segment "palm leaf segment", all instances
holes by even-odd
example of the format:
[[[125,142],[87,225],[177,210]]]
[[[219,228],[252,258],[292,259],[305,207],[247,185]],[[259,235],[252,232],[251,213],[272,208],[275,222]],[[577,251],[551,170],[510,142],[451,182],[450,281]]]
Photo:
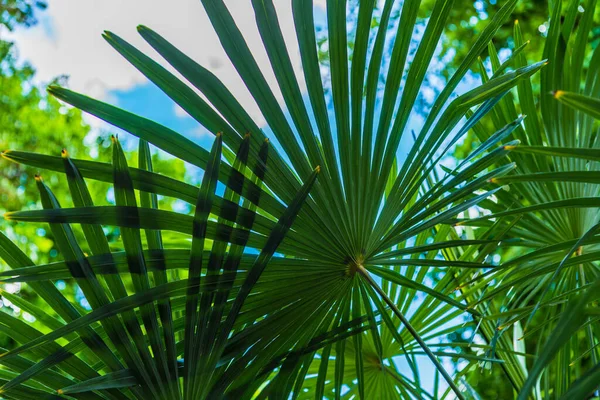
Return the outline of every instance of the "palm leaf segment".
[[[50,334],[33,333],[0,360],[21,360],[21,355],[48,349],[58,338],[74,335],[95,341],[110,340],[120,356],[110,360],[101,346],[74,343],[71,355],[88,347],[100,361],[86,376],[77,376],[70,390],[116,396],[123,394],[116,387],[136,383],[126,395],[159,398],[202,398],[228,393],[245,399],[257,392],[277,399],[308,392],[340,398],[344,386],[364,399],[366,390],[376,388],[387,399],[398,395],[422,398],[415,355],[426,354],[458,398],[464,397],[437,358],[445,353],[431,350],[426,342],[444,333],[444,327],[471,309],[468,291],[456,296],[457,272],[488,267],[483,261],[496,237],[477,241],[460,240],[451,228],[442,225],[497,191],[489,181],[508,173],[513,165],[492,168],[509,150],[496,146],[515,126],[500,129],[455,168],[440,175],[438,160],[514,86],[543,67],[543,62],[497,75],[481,86],[452,99],[455,89],[514,7],[515,1],[508,1],[481,34],[434,103],[406,156],[400,146],[409,139],[408,122],[454,1],[437,1],[410,63],[411,41],[420,1],[404,2],[386,71],[383,50],[394,1],[386,1],[377,16],[374,1],[360,2],[356,29],[347,32],[345,1],[327,1],[327,11],[333,116],[328,113],[318,58],[311,1],[294,0],[292,6],[308,96],[307,105],[291,64],[272,1],[252,1],[257,25],[290,117],[289,122],[222,0],[202,1],[225,50],[258,105],[278,143],[269,153],[269,167],[260,186],[260,172],[239,172],[245,158],[262,160],[265,135],[225,86],[209,71],[193,61],[149,28],[139,27],[140,35],[206,98],[116,35],[106,32],[105,40],[208,130],[218,136],[211,153],[166,127],[107,104],[55,86],[49,89],[55,96],[140,138],[140,169],[128,168],[117,142],[113,165],[80,160],[64,161],[56,157],[13,151],[2,153],[6,159],[67,173],[73,191],[82,193],[76,208],[63,210],[41,182],[45,210],[13,213],[12,220],[52,223],[54,234],[64,239],[65,262],[35,267],[19,253],[11,279],[43,284],[58,277],[73,276],[91,286],[85,295],[98,298],[93,311],[85,316],[73,316]],[[151,171],[146,142],[206,171],[201,190]],[[114,182],[117,199],[116,207],[92,207],[85,195],[83,178]],[[172,196],[197,206],[194,217],[156,209],[156,195]],[[110,253],[99,228],[101,224],[122,227],[123,252]],[[185,250],[165,247],[160,232],[170,230],[192,236],[192,246]],[[85,257],[69,233],[69,224],[83,224],[94,255]],[[130,273],[136,294],[123,297],[119,274]],[[36,384],[53,371],[37,363],[29,376]],[[242,149],[231,163],[220,163],[221,146],[228,150]],[[105,274],[114,301],[108,301],[99,280],[86,277]],[[411,370],[401,374],[391,357],[403,354]],[[217,180],[228,187],[223,197],[212,195]],[[434,269],[443,276],[432,289],[427,279]],[[188,279],[173,280],[171,273],[180,269],[189,271]],[[320,178],[306,197],[315,176],[314,165],[321,165]],[[4,385],[7,396],[26,379]],[[258,257],[244,252],[245,245],[262,251]],[[346,48],[352,34],[355,44],[351,56]],[[277,247],[297,212],[293,228]],[[9,260],[18,251],[6,243]],[[279,254],[260,275],[276,248]],[[314,381],[304,379],[313,370],[319,371]],[[137,207],[135,189],[139,190],[142,207]],[[378,85],[383,76],[385,81],[382,97]],[[141,231],[145,233],[147,248],[142,247]],[[378,20],[379,29],[371,29],[373,18]],[[479,254],[474,263],[464,255]],[[129,333],[131,341],[124,340],[121,331]],[[210,255],[204,251],[212,239]],[[121,327],[117,315],[127,324]]]

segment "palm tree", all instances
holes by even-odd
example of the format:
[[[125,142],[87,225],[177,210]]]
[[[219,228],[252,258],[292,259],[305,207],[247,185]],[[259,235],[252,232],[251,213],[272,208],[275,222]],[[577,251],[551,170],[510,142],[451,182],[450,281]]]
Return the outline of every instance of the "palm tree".
[[[496,223],[473,238],[459,236],[451,224],[469,209],[504,197],[495,182],[516,167],[503,161],[518,142],[506,139],[521,128],[518,115],[486,133],[486,138],[452,169],[439,167],[440,159],[491,111],[503,105],[508,91],[521,86],[546,63],[523,64],[520,49],[485,83],[456,97],[456,88],[513,10],[516,0],[509,0],[483,30],[437,97],[418,132],[408,133],[410,115],[417,107],[420,90],[453,5],[451,0],[436,1],[417,46],[411,44],[420,1],[408,0],[402,6],[389,60],[382,62],[393,0],[385,1],[381,15],[374,15],[374,1],[360,1],[355,29],[347,31],[345,1],[327,1],[331,106],[329,113],[317,54],[312,1],[293,0],[293,14],[307,92],[306,100],[293,69],[272,0],[252,0],[256,22],[286,107],[282,109],[222,0],[203,0],[204,7],[227,55],[261,110],[276,145],[267,146],[268,138],[219,79],[146,26],[137,31],[188,83],[113,33],[105,32],[105,40],[217,138],[210,152],[176,132],[132,113],[59,87],[48,88],[52,95],[140,138],[139,168],[130,168],[116,138],[112,164],[15,151],[3,152],[3,158],[66,175],[75,207],[63,209],[43,181],[38,182],[43,209],[10,213],[9,220],[49,224],[65,261],[38,266],[5,237],[0,235],[0,255],[13,270],[3,273],[7,281],[28,282],[48,304],[46,310],[10,294],[10,299],[46,325],[44,331],[33,330],[17,318],[2,314],[0,328],[19,344],[2,355],[2,397],[23,399],[36,397],[193,399],[208,398],[399,398],[438,398],[422,388],[418,357],[425,356],[457,399],[466,396],[439,358],[467,358],[470,362],[501,361],[495,356],[468,356],[445,350],[444,335],[463,326],[482,329],[490,349],[495,335],[480,299],[480,286],[464,286],[476,272],[494,267],[486,259],[509,230]],[[205,171],[200,189],[152,170],[149,144]],[[82,315],[53,285],[52,280],[72,276],[84,292],[93,311]],[[113,183],[116,206],[94,206],[84,179]],[[158,195],[176,198],[196,206],[192,216],[157,209]],[[122,241],[108,245],[101,225],[119,227]],[[81,224],[87,244],[83,246],[76,239],[71,225]],[[171,230],[192,239],[172,242],[162,236]],[[514,350],[503,349],[507,357],[516,357]],[[348,37],[355,43],[349,54]],[[217,181],[226,189],[219,194]]]

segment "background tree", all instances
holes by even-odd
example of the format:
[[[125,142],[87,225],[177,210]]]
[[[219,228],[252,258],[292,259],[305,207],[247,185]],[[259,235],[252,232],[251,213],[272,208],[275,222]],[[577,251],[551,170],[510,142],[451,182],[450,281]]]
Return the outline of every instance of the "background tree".
[[[35,25],[37,23],[36,14],[37,11],[45,9],[48,3],[44,0],[0,0],[0,24],[10,30],[13,30],[16,26],[21,25],[28,27]]]
[[[19,60],[17,44],[7,40],[0,40],[0,150],[18,149],[25,151],[36,151],[43,147],[45,154],[59,156],[65,147],[71,157],[110,159],[110,132],[105,128],[99,128],[93,132],[83,118],[80,110],[62,104],[46,92],[46,86],[50,84],[68,85],[68,76],[57,77],[53,81],[40,83],[36,78],[35,67]],[[50,171],[46,171],[12,162],[3,157],[0,161],[0,214],[21,209],[32,209],[41,207],[39,193],[36,187],[35,175],[42,172],[44,181],[66,206],[72,200],[63,175]],[[62,260],[51,231],[43,227],[11,222],[1,218],[0,229],[36,262],[44,263]],[[18,27],[31,27],[37,23],[37,14],[44,11],[47,3],[40,1],[18,0],[3,0],[0,6],[0,34],[5,30],[12,30]],[[55,284],[69,298],[75,299],[80,307],[89,307],[78,285],[69,280],[61,280]],[[186,172],[184,164],[177,160],[162,158],[156,153],[151,156],[155,167],[169,169],[175,176],[184,176]],[[15,283],[5,285],[3,291],[11,293],[19,293],[21,297],[41,306],[39,295],[28,286]],[[109,184],[91,181],[88,187],[97,204],[111,204],[108,196]],[[25,318],[29,323],[33,320],[29,314],[2,296],[2,306],[5,311],[20,318]],[[120,231],[109,227],[106,232],[111,242],[118,239]],[[10,342],[4,334],[0,342],[0,347],[9,347]],[[172,202],[169,198],[160,200],[162,206],[169,208]],[[133,162],[137,162],[136,154],[129,154]],[[77,237],[83,237],[82,231],[75,229]],[[5,263],[0,260],[0,265],[5,268]]]
[[[50,153],[59,154],[66,142],[72,144],[71,153],[83,155],[88,153],[85,138],[90,129],[83,121],[80,111],[62,105],[40,88],[35,80],[35,68],[29,64],[18,62],[18,49],[14,43],[0,39],[0,118],[0,145],[2,150],[17,148],[33,150],[43,145]],[[2,173],[0,177],[0,212],[32,207],[38,203],[33,176],[36,172],[2,159],[1,163]],[[41,1],[3,0],[0,6],[0,25],[6,29],[12,30],[18,26],[28,27],[37,24],[36,13],[46,8],[46,3]],[[42,257],[51,254],[52,241],[46,238],[45,232],[41,231],[37,232],[22,226],[15,226],[8,230],[16,238],[20,235],[38,238],[29,250]],[[66,79],[59,77],[53,82],[66,84]],[[56,178],[48,175],[50,185]],[[5,221],[0,221],[4,229],[8,228]]]

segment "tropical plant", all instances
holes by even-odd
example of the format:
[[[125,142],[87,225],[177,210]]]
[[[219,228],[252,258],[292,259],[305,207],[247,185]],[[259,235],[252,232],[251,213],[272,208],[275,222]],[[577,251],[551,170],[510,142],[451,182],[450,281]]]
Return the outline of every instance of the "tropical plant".
[[[90,161],[13,150],[2,153],[5,159],[66,174],[74,208],[63,208],[47,186],[38,178],[43,210],[10,212],[8,220],[49,224],[65,261],[37,266],[11,242],[0,235],[0,255],[12,269],[2,274],[9,282],[27,282],[46,301],[45,309],[13,296],[9,297],[45,325],[45,330],[33,330],[19,319],[3,313],[0,329],[17,343],[0,357],[3,397],[24,399],[37,397],[194,399],[205,398],[438,398],[439,386],[424,390],[422,381],[444,379],[448,396],[469,397],[469,384],[460,385],[461,370],[455,380],[438,359],[463,357],[468,363],[499,362],[518,389],[528,379],[520,350],[498,333],[494,308],[482,299],[482,280],[470,285],[476,271],[497,271],[487,258],[515,227],[503,219],[461,235],[451,225],[479,204],[494,210],[505,204],[506,194],[496,183],[516,167],[504,160],[519,142],[507,138],[520,132],[522,118],[515,115],[484,134],[486,138],[453,168],[440,167],[440,160],[471,129],[479,130],[482,118],[506,105],[506,94],[516,86],[520,91],[546,62],[525,65],[520,44],[483,84],[457,96],[457,87],[513,10],[517,0],[507,1],[473,43],[418,129],[409,120],[419,101],[419,91],[446,25],[454,1],[436,1],[416,47],[411,39],[418,21],[419,0],[404,1],[388,61],[383,58],[393,0],[385,1],[381,15],[374,16],[375,1],[360,1],[355,30],[346,30],[346,1],[327,1],[329,82],[321,79],[311,0],[293,0],[292,6],[308,99],[303,98],[271,0],[253,0],[256,23],[287,110],[283,110],[222,0],[202,0],[223,47],[262,112],[272,139],[266,168],[266,135],[218,78],[147,27],[138,27],[140,35],[203,96],[162,66],[113,33],[105,32],[106,41],[217,138],[210,152],[164,126],[121,109],[56,86],[48,88],[52,95],[140,138],[139,168],[130,168],[116,138],[112,164]],[[199,188],[152,170],[149,144],[205,171]],[[466,325],[484,339],[482,356],[452,352],[444,335]],[[74,278],[92,309],[85,313],[56,290],[52,280]],[[113,183],[116,206],[95,206],[83,178]],[[158,196],[174,197],[196,206],[192,216],[158,209]],[[121,240],[108,243],[101,226],[119,227]],[[418,367],[426,360],[436,366],[436,379],[424,377]],[[80,224],[87,243],[78,243],[74,231]],[[324,93],[325,87],[333,94],[330,114]],[[256,162],[253,169],[246,167],[246,159]],[[179,233],[163,241],[165,232]]]
[[[43,0],[2,0],[0,3],[0,26],[6,27],[7,29],[12,30],[19,25],[23,25],[28,27],[36,24],[37,20],[35,14],[36,9],[43,9],[47,7],[47,2]]]
[[[589,52],[593,20],[598,10],[596,0],[582,4],[556,2],[552,11],[550,27],[544,51],[549,64],[541,73],[541,92],[537,100],[541,115],[536,112],[536,99],[530,83],[523,81],[517,86],[516,97],[506,96],[490,114],[486,126],[501,126],[521,113],[528,116],[514,134],[523,143],[506,157],[518,166],[512,173],[493,180],[499,184],[511,184],[510,191],[497,192],[498,202],[486,204],[492,213],[481,218],[459,222],[464,225],[485,226],[492,224],[513,225],[505,240],[515,246],[505,253],[502,267],[477,276],[466,287],[482,289],[481,302],[489,305],[487,316],[499,320],[496,341],[504,344],[519,340],[524,350],[537,358],[527,373],[504,368],[520,398],[588,398],[597,388],[597,379],[591,379],[598,366],[598,333],[595,307],[591,304],[598,276],[598,189],[598,124],[600,85],[598,81],[600,48]],[[491,63],[494,73],[502,68],[497,54],[490,48]],[[486,141],[489,135],[482,124],[473,130],[479,140]],[[515,46],[523,44],[519,25],[515,24]],[[525,55],[519,55],[515,68],[525,64]],[[487,80],[487,74],[482,64],[482,76]],[[514,328],[519,332],[515,338]]]

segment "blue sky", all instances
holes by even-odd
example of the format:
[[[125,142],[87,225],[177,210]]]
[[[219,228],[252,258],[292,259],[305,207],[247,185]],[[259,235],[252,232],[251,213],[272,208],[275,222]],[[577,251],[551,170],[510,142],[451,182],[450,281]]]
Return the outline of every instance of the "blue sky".
[[[171,101],[102,39],[101,34],[105,29],[114,32],[178,75],[136,32],[136,25],[144,24],[158,32],[187,54],[220,78],[260,126],[264,126],[265,120],[251,96],[224,53],[199,0],[172,0],[165,9],[165,3],[158,0],[78,0],[53,0],[46,11],[39,14],[40,24],[32,29],[20,29],[13,35],[18,45],[21,59],[31,62],[37,69],[38,80],[42,84],[59,75],[69,75],[69,87],[76,91],[108,102],[157,121],[204,145],[211,143],[205,131]],[[225,0],[279,102],[283,102],[256,27],[250,2],[246,0]],[[289,1],[276,1],[276,6],[280,23],[300,85],[305,89]],[[315,20],[325,25],[324,0],[315,1]],[[87,120],[93,127],[112,132],[116,130],[90,116]],[[412,120],[408,129],[417,131],[421,122],[418,118]],[[432,94],[430,88],[424,88],[422,93],[426,97]]]
[[[151,82],[137,85],[130,89],[123,90],[117,89],[110,91],[108,95],[113,100],[115,105],[134,113],[152,120],[161,124],[185,136],[206,147],[211,144],[214,136],[178,106],[175,105],[173,101]]]
[[[222,49],[199,0],[171,0],[167,3],[157,0],[53,0],[46,11],[39,13],[40,24],[30,29],[19,29],[8,36],[17,42],[21,60],[30,62],[36,67],[38,80],[41,85],[60,75],[69,75],[69,87],[74,90],[124,107],[132,111],[147,115],[177,130],[181,129],[190,135],[201,136],[201,132],[195,131],[189,118],[167,103],[167,99],[140,73],[125,60],[101,38],[103,30],[110,30],[140,49],[173,72],[172,68],[155,53],[136,32],[136,25],[143,24],[154,29],[195,60],[215,73],[232,92],[259,125],[264,124],[264,120],[252,98]],[[245,0],[225,0],[265,75],[267,81],[275,86],[275,80],[255,25],[251,3]],[[294,67],[299,77],[301,69],[292,20],[290,2],[275,2]],[[105,128],[97,119],[87,119],[93,126]],[[276,97],[281,101],[282,95],[276,90]],[[324,2],[316,1],[318,7]]]

